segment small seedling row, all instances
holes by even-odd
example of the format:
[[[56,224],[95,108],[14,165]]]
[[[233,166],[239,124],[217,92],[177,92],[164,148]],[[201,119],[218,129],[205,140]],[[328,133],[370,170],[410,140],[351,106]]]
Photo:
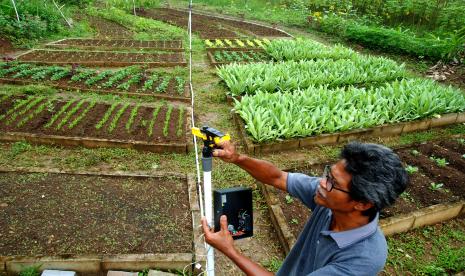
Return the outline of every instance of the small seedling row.
[[[141,53],[121,52],[99,51],[68,51],[62,50],[36,49],[25,53],[17,57],[16,60],[24,62],[43,64],[78,64],[90,66],[94,66],[117,67],[137,64],[141,64],[152,67],[184,66],[186,63],[183,52],[155,53]]]
[[[216,50],[214,51],[209,51],[207,52],[211,65],[220,65],[227,64],[235,62],[236,63],[244,63],[259,62],[272,60],[266,53],[262,51],[250,50],[246,51],[242,50],[241,51],[231,50]]]
[[[91,27],[95,29],[97,33],[97,37],[114,38],[123,38],[132,37],[133,33],[127,28],[117,23],[103,18],[93,16],[89,16],[89,20]]]
[[[102,48],[117,49],[143,49],[162,50],[179,51],[183,51],[182,40],[169,40],[147,41],[135,40],[113,39],[63,39],[58,41],[47,44],[48,47],[64,48],[77,47],[75,48],[96,49]]]
[[[271,43],[271,41],[265,38],[264,39],[256,38],[243,39],[241,38],[218,38],[216,39],[204,39],[204,43],[208,50],[219,50],[223,49],[234,50],[243,50],[263,49],[263,47]]]
[[[163,71],[158,71],[148,70],[139,66],[133,66],[127,67],[117,70],[105,70],[101,71],[92,69],[73,66],[39,66],[34,64],[14,63],[0,64],[0,81],[14,83],[24,81],[27,83],[44,83],[65,89],[100,91],[128,93],[139,95],[170,96],[177,98],[187,98],[189,97],[186,87],[185,75]]]
[[[0,100],[0,130],[5,133],[13,132],[28,133],[42,135],[51,135],[67,137],[81,137],[152,143],[171,144],[179,144],[186,143],[186,132],[188,113],[185,106],[177,106],[164,101],[159,102],[154,106],[148,106],[123,102],[105,103],[90,99],[77,98],[65,100],[48,98],[44,96],[13,96],[1,95]]]

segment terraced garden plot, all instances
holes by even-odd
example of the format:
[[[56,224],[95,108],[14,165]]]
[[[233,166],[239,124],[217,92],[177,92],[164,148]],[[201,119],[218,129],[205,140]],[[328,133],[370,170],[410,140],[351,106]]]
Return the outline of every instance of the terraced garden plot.
[[[204,39],[204,43],[207,49],[207,51],[216,50],[228,49],[229,50],[237,50],[250,49],[248,50],[257,49],[261,49],[272,42],[268,39],[254,38],[243,39],[245,38],[218,38],[214,39]]]
[[[0,256],[12,256],[16,255],[29,256],[41,255],[50,256],[64,254],[89,254],[106,255],[110,254],[177,253],[192,253],[192,217],[190,208],[187,183],[183,178],[171,176],[129,176],[50,173],[0,172],[0,201],[2,205],[0,209],[0,228],[2,229],[0,243]]]
[[[95,16],[88,16],[91,27],[95,29],[97,33],[97,37],[112,38],[125,38],[132,37],[133,33],[125,27],[115,22],[108,20]]]
[[[201,38],[233,37],[245,36],[256,36],[279,37],[288,37],[288,34],[279,30],[250,23],[219,18],[197,14],[192,14],[192,31],[199,34]],[[180,11],[166,8],[159,8],[161,9],[142,10],[138,11],[139,15],[168,23],[179,27],[186,28],[188,24],[188,13],[184,11]]]
[[[232,63],[243,63],[258,62],[269,61],[270,57],[262,51],[252,50],[216,50],[212,51],[208,51],[207,54],[212,65],[222,65]]]
[[[82,145],[91,147],[100,146],[114,146],[133,147],[155,151],[168,151],[187,152],[188,142],[186,130],[190,111],[185,106],[177,106],[161,101],[154,106],[134,105],[124,102],[105,103],[90,99],[77,98],[64,100],[42,96],[21,96],[1,95],[0,110],[0,131],[4,134],[1,139],[8,140],[17,140],[22,138],[35,142],[44,142],[51,141],[58,144],[62,142],[66,145],[80,144],[72,141],[80,141]]]
[[[61,48],[70,48],[93,49],[110,49],[114,50],[119,49],[146,49],[159,50],[180,51],[184,51],[183,46],[181,40],[171,40],[143,41],[139,40],[117,39],[104,39],[106,40],[98,39],[64,39],[47,44],[48,47]]]
[[[465,153],[465,143],[463,139],[454,139],[438,142],[430,142],[426,144],[412,146],[396,150],[395,151],[401,159],[409,172],[409,185],[406,190],[397,200],[395,204],[381,212],[380,217],[382,219],[391,217],[402,214],[406,214],[435,204],[455,202],[465,199],[465,187],[462,182],[465,176],[465,159],[463,156]],[[312,212],[297,199],[291,197],[285,192],[275,189],[267,189],[276,195],[279,200],[279,205],[285,218],[287,224],[296,238],[300,233]],[[325,165],[329,165],[333,162],[318,164],[296,169],[291,171],[300,172],[315,176],[321,176]],[[443,166],[436,162],[433,158],[438,159],[444,158],[448,164]]]
[[[83,91],[92,91],[133,95],[138,96],[152,96],[162,98],[188,101],[190,97],[187,89],[185,77],[186,73],[181,70],[174,70],[173,72],[148,70],[138,66],[133,66],[127,67],[117,70],[96,70],[87,68],[72,66],[39,66],[34,64],[20,63],[0,63],[0,82],[22,84],[37,83],[44,84],[67,90],[71,89]]]
[[[68,51],[62,50],[36,49],[16,57],[17,61],[42,64],[77,64],[90,66],[118,67],[138,64],[142,64],[151,67],[185,66],[187,64],[182,52],[156,53],[142,53],[120,52],[98,51]]]

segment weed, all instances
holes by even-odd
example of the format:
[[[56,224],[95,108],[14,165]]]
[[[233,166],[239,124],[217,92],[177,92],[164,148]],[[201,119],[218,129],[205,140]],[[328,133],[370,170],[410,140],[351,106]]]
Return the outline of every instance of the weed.
[[[40,270],[39,270],[42,265],[43,264],[37,264],[39,265],[35,265],[28,267],[22,269],[19,275],[22,276],[39,276],[40,274]]]
[[[274,256],[270,259],[266,260],[265,261],[261,263],[267,270],[273,272],[277,272],[280,268],[282,265],[283,261]]]
[[[401,198],[405,200],[413,203],[415,201],[411,195],[411,194],[407,192],[403,192],[400,196]]]
[[[292,224],[298,224],[299,223],[298,219],[294,218],[292,218],[290,222]]]
[[[420,154],[421,153],[417,150],[411,150],[411,152],[410,153],[414,156],[419,156]]]
[[[12,144],[9,154],[11,157],[15,157],[22,153],[27,151],[31,149],[32,147],[29,143],[20,141],[21,142],[16,142]]]
[[[464,138],[460,138],[456,140],[458,141],[457,142],[462,145],[465,145],[465,139]]]

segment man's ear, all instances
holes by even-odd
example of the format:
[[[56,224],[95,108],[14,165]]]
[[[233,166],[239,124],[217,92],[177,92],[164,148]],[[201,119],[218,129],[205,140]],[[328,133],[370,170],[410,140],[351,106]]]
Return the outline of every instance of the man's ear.
[[[358,201],[354,206],[354,209],[358,211],[362,211],[361,212],[369,209],[373,207],[375,205],[371,202],[362,202]]]

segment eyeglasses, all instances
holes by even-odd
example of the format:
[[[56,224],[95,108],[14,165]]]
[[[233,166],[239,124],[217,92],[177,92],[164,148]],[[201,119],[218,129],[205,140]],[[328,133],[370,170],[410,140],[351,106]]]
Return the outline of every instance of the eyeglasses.
[[[335,181],[332,175],[331,174],[331,167],[328,165],[326,165],[324,171],[322,178],[326,179],[326,190],[330,193],[333,189],[341,191],[345,193],[350,194],[350,192],[342,189],[338,188],[334,185]]]

